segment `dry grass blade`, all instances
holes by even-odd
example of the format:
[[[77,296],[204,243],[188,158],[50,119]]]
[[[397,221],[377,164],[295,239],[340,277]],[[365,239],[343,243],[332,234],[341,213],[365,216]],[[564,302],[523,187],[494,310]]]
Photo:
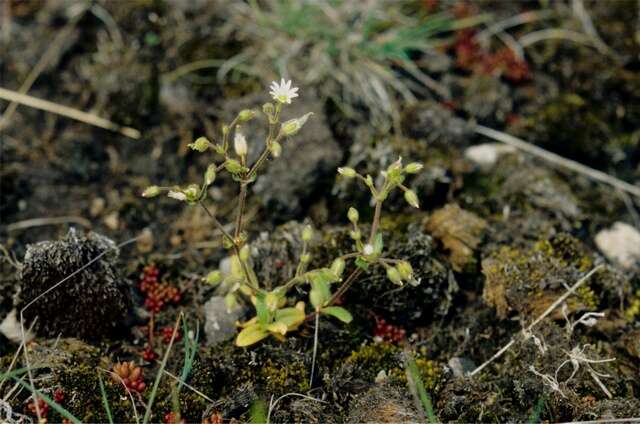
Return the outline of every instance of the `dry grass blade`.
[[[35,227],[50,225],[56,225],[70,223],[79,225],[89,229],[93,226],[90,221],[82,217],[66,216],[61,217],[41,218],[36,218],[20,221],[14,223],[8,224],[6,228],[8,232]]]
[[[121,126],[101,117],[66,106],[3,88],[0,88],[0,99],[6,100],[41,110],[59,115],[94,126],[116,132],[133,139],[139,139],[141,135],[139,131],[133,128]]]
[[[610,185],[625,192],[640,198],[640,187],[618,179],[607,174],[543,149],[511,135],[480,125],[476,125],[475,132],[497,141],[501,142],[538,157],[558,166],[584,175],[593,180]]]

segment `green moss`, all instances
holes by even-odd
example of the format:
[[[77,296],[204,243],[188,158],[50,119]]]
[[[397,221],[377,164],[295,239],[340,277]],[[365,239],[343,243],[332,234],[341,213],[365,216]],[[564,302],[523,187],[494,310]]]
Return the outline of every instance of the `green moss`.
[[[267,360],[266,364],[259,371],[260,378],[264,381],[265,387],[267,393],[280,393],[285,388],[291,388],[292,392],[303,393],[309,390],[309,369],[301,362],[293,362],[289,365],[282,366],[276,365],[271,360]]]
[[[527,249],[516,249],[509,246],[503,246],[483,261],[482,271],[486,278],[484,292],[485,301],[496,308],[500,317],[505,318],[509,310],[513,309],[521,313],[535,315],[545,309],[551,300],[556,298],[565,288],[562,282],[569,283],[576,281],[593,267],[593,261],[579,241],[568,234],[559,234],[547,239],[539,240]],[[577,296],[569,299],[568,304],[571,309],[593,310],[598,307],[599,298],[589,285],[585,284],[576,291]]]
[[[383,342],[363,345],[357,350],[353,351],[346,361],[346,363],[354,366],[358,376],[366,381],[371,382],[375,380],[380,371],[384,371],[392,384],[398,384],[404,386],[408,383],[402,360],[402,348],[389,343]],[[416,361],[425,388],[430,391],[437,390],[442,379],[442,373],[440,365],[436,362],[419,356]]]
[[[636,290],[635,294],[630,303],[629,307],[625,309],[625,317],[630,321],[640,318],[640,290]]]

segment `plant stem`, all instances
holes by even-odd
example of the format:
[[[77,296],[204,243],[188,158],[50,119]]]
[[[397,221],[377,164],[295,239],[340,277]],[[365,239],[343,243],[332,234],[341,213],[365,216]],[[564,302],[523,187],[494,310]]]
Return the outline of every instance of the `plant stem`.
[[[369,244],[373,244],[379,224],[380,220],[381,214],[382,201],[377,199],[376,198],[376,203],[373,220],[372,223],[370,236],[369,240]]]
[[[319,318],[320,314],[318,309],[315,314],[315,320],[314,343],[313,352],[312,365],[310,379],[309,384],[309,388],[312,387],[314,375],[316,358],[317,353],[319,326]]]
[[[240,191],[239,195],[237,216],[236,220],[234,236],[234,244],[237,243],[242,229],[242,219],[244,211],[246,201],[247,191],[247,187],[246,183],[242,182],[240,184]]]
[[[210,211],[205,205],[204,203],[200,202],[199,203],[201,206],[205,211],[213,222],[216,227],[223,235],[226,238],[231,242],[233,243],[234,239],[232,235],[227,231],[225,230],[223,226],[214,215]]]

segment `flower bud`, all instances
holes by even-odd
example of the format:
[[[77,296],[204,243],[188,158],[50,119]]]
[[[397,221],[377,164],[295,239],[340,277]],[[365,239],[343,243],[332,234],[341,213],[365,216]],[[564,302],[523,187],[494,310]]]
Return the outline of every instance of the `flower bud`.
[[[207,169],[205,173],[205,184],[208,186],[212,184],[215,180],[216,176],[216,165],[214,164],[210,164]]]
[[[142,192],[142,197],[148,198],[155,197],[160,194],[161,190],[159,186],[153,185],[148,187]]]
[[[246,110],[242,110],[238,115],[238,118],[240,122],[246,122],[251,120],[256,116],[256,112],[254,110],[248,109],[244,109]]]
[[[281,131],[283,135],[287,136],[291,136],[297,133],[302,127],[313,113],[309,112],[301,117],[289,120],[282,124]]]
[[[419,204],[417,196],[412,190],[406,190],[404,193],[405,200],[409,203],[412,207],[419,208]]]
[[[191,149],[196,150],[200,152],[205,152],[211,145],[207,138],[203,137],[200,137],[188,145]]]
[[[281,145],[278,142],[274,141],[273,141],[270,146],[270,150],[272,154],[275,158],[277,158],[281,155],[282,149]]]
[[[264,113],[270,116],[273,115],[274,111],[274,106],[272,103],[268,102],[262,106],[262,109]]]
[[[235,151],[238,156],[245,156],[247,155],[248,147],[246,139],[244,135],[238,130],[236,130],[234,138],[234,149]]]
[[[182,201],[186,201],[187,200],[187,196],[181,191],[174,190],[170,190],[167,195],[167,196],[176,200]]]
[[[207,283],[208,283],[212,285],[216,285],[220,283],[221,282],[223,278],[222,273],[218,270],[214,270],[216,271],[212,271],[207,275],[206,279]]]
[[[352,178],[356,176],[357,175],[355,170],[353,168],[347,167],[339,167],[338,169],[338,173],[347,178]]]
[[[350,207],[348,211],[348,217],[349,221],[353,223],[354,225],[357,224],[357,223],[359,219],[359,215],[358,210],[352,207]]]
[[[225,162],[225,167],[230,173],[235,174],[241,173],[243,168],[242,165],[237,160],[231,159],[227,159]]]
[[[302,236],[302,240],[306,242],[310,241],[312,239],[313,235],[313,230],[311,226],[309,225],[308,225],[303,229]]]
[[[186,198],[187,201],[192,202],[197,201],[199,196],[200,196],[200,188],[199,186],[195,184],[191,184],[183,192],[185,194]]]
[[[407,261],[400,261],[396,266],[400,275],[403,280],[408,280],[412,278],[413,274],[413,270],[411,264]]]
[[[336,258],[332,263],[331,268],[331,272],[332,270],[333,274],[340,278],[343,273],[345,268],[345,261],[341,258]]]
[[[396,267],[391,267],[387,268],[387,276],[389,280],[393,283],[397,285],[403,285],[402,279],[398,270]]]
[[[311,259],[311,255],[307,253],[302,255],[301,254],[300,262],[305,263],[309,263]]]
[[[423,164],[422,164],[418,162],[414,162],[409,164],[405,167],[405,172],[411,174],[415,174],[419,172],[424,168]]]
[[[250,252],[249,247],[247,244],[240,249],[240,254],[239,256],[241,260],[245,262],[249,260],[249,256]]]
[[[358,229],[358,231],[350,231],[350,236],[353,240],[357,240],[356,241],[361,239],[361,233]]]

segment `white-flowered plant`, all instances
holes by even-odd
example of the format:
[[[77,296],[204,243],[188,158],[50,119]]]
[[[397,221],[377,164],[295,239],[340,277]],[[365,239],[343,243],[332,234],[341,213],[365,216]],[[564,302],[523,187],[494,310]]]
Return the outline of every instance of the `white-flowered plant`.
[[[314,232],[308,225],[302,233],[303,246],[296,272],[289,280],[272,290],[264,289],[254,272],[249,253],[248,235],[244,231],[244,217],[248,186],[254,182],[268,157],[279,158],[283,143],[303,128],[311,113],[280,123],[281,108],[298,96],[298,88],[292,86],[292,82],[282,79],[280,83],[272,82],[270,94],[276,102],[263,105],[262,111],[270,128],[262,147],[262,152],[252,165],[247,162],[250,143],[239,128],[241,123],[254,119],[259,115],[251,109],[241,111],[231,123],[222,127],[221,139],[217,142],[201,137],[189,145],[193,150],[204,153],[212,152],[222,159],[212,162],[206,169],[202,183],[168,187],[150,186],[143,193],[143,197],[155,197],[165,191],[170,198],[203,208],[222,235],[224,246],[231,250],[230,272],[223,274],[219,269],[208,274],[206,281],[210,284],[219,286],[224,293],[228,309],[234,308],[238,303],[248,299],[255,306],[256,316],[242,324],[235,344],[247,347],[271,335],[282,340],[287,333],[297,328],[308,318],[318,318],[320,314],[332,316],[346,323],[352,320],[351,314],[345,309],[335,304],[357,278],[375,264],[383,266],[390,281],[401,286],[406,282],[418,284],[408,261],[383,257],[383,238],[379,228],[383,203],[394,189],[399,188],[405,192],[405,198],[412,207],[419,207],[416,194],[403,185],[406,175],[419,172],[423,166],[415,162],[403,167],[401,158],[381,173],[381,184],[377,187],[370,175],[363,176],[350,168],[338,168],[342,177],[359,179],[369,188],[375,208],[373,219],[369,226],[367,237],[363,236],[358,211],[351,207],[346,215],[353,226],[350,235],[354,242],[354,251],[336,258],[325,267],[308,269],[311,258],[308,248]],[[232,232],[228,230],[205,204],[209,186],[214,183],[217,174],[227,171],[239,185],[236,214]],[[308,285],[308,298],[313,310],[307,315],[305,302],[287,296],[294,287]],[[346,279],[347,260],[353,263]],[[233,148],[228,148],[232,136]],[[336,290],[331,287],[339,284]]]

